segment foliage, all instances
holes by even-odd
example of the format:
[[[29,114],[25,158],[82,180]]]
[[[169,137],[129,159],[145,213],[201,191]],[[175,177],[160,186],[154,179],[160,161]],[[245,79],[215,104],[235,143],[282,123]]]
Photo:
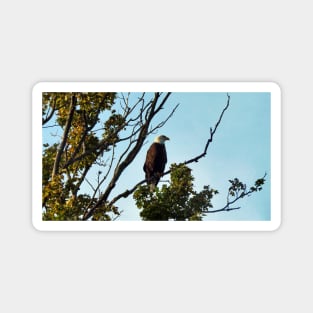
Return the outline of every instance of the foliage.
[[[199,192],[195,191],[193,183],[194,179],[190,169],[187,165],[205,157],[209,146],[225,112],[228,108],[231,96],[227,95],[227,102],[214,128],[212,128],[203,152],[182,164],[172,164],[170,168],[164,175],[170,174],[170,181],[168,185],[164,184],[152,193],[144,180],[140,181],[136,185],[112,198],[111,195],[124,171],[133,161],[140,151],[148,135],[153,133],[164,125],[172,116],[178,106],[173,107],[167,117],[160,121],[156,117],[164,107],[171,93],[149,93],[149,97],[144,93],[135,100],[130,101],[130,94],[103,92],[44,92],[42,96],[42,121],[43,127],[51,130],[48,142],[43,142],[42,157],[42,204],[43,220],[73,221],[78,220],[89,220],[106,221],[118,218],[121,212],[115,203],[123,197],[127,197],[132,194],[140,211],[140,215],[143,220],[158,220],[162,221],[171,220],[179,221],[192,220],[202,220],[205,215],[209,213],[234,210],[240,208],[231,206],[243,197],[262,190],[262,186],[265,182],[265,176],[257,180],[253,186],[249,188],[237,178],[228,181],[232,184],[228,191],[226,205],[220,209],[212,210],[211,198],[219,192],[207,185]]]
[[[149,186],[145,185],[139,187],[135,192],[133,196],[136,202],[137,207],[141,210],[140,215],[143,220],[165,221],[170,220],[180,221],[191,220],[202,220],[202,218],[207,213],[209,208],[212,208],[211,199],[218,191],[213,189],[208,186],[204,186],[203,190],[198,193],[194,189],[194,185],[193,184],[194,178],[191,173],[191,169],[183,164],[172,164],[170,170],[170,184],[168,185],[163,184],[162,188],[156,188],[155,192],[151,192]]]
[[[42,169],[43,173],[42,179],[43,189],[43,220],[79,220],[83,214],[85,209],[91,205],[95,201],[91,195],[83,193],[79,195],[79,189],[85,178],[87,172],[99,157],[103,150],[108,151],[113,147],[114,143],[118,138],[118,132],[113,130],[119,127],[123,124],[123,118],[119,114],[111,115],[115,97],[115,93],[43,93],[42,104],[42,120],[44,125],[53,119],[57,127],[61,128],[63,135],[59,142],[51,144],[43,143]],[[94,126],[101,124],[100,117],[103,112],[109,112],[111,117],[115,116],[114,121],[108,120],[103,127],[102,137],[110,138],[101,144],[101,139],[93,130]],[[111,218],[107,213],[113,210],[103,205],[97,209],[102,214],[95,215],[95,219],[107,220]]]
[[[48,142],[43,142],[42,159],[42,203],[44,220],[107,220],[114,219],[120,215],[118,207],[114,204],[118,198],[114,201],[109,198],[124,170],[128,167],[138,154],[147,136],[164,125],[178,107],[174,107],[167,118],[151,127],[151,122],[163,108],[168,98],[171,93],[149,93],[148,97],[144,93],[131,104],[129,100],[130,94],[103,92],[43,92],[42,97],[42,123],[44,128],[51,130]],[[117,149],[120,155],[115,155]],[[85,192],[87,185],[89,190]]]
[[[193,184],[194,178],[191,174],[191,169],[184,164],[172,164],[170,171],[170,181],[169,185],[163,184],[162,188],[158,188],[152,193],[148,185],[139,186],[133,196],[136,202],[137,207],[141,210],[140,215],[143,220],[149,221],[166,221],[170,220],[181,221],[201,221],[207,214],[240,209],[240,207],[231,206],[241,199],[261,190],[265,182],[265,175],[255,181],[254,185],[249,188],[237,178],[229,181],[231,185],[228,190],[227,201],[226,205],[222,208],[217,209],[213,209],[211,201],[214,195],[218,194],[218,191],[212,188],[208,185],[204,186],[202,191],[196,192]]]
[[[237,178],[232,179],[234,180],[230,180],[228,181],[232,184],[231,185],[228,190],[227,200],[227,204],[221,209],[213,211],[213,212],[224,211],[228,211],[238,209],[240,209],[240,207],[231,207],[232,204],[245,197],[249,196],[253,193],[261,191],[265,182],[266,172],[265,175],[261,178],[260,178],[255,181],[254,185],[247,189],[247,185],[242,182]]]

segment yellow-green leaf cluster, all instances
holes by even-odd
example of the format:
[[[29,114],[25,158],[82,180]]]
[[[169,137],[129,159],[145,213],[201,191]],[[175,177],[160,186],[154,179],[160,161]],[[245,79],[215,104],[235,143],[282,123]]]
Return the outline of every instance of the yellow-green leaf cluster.
[[[42,155],[42,173],[43,177],[42,188],[43,220],[80,220],[87,209],[97,202],[97,195],[92,196],[81,191],[81,185],[84,181],[85,176],[98,160],[101,164],[101,149],[100,142],[107,130],[103,125],[107,125],[111,137],[114,137],[114,131],[122,126],[124,122],[121,116],[112,112],[116,94],[111,92],[43,92],[42,97],[42,116],[45,123],[51,120],[54,132],[55,143],[44,143]],[[98,209],[95,219],[110,220],[109,212],[119,212],[115,207],[110,208],[106,206]],[[106,123],[101,120],[106,113],[108,117]],[[102,133],[96,133],[95,129],[102,127]],[[106,151],[110,150],[109,143],[106,143]]]

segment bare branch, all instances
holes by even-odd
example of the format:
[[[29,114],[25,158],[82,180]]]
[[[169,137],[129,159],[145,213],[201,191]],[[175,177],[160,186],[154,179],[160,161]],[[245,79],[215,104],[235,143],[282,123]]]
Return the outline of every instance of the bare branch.
[[[86,181],[92,190],[93,190],[94,194],[96,193],[96,189],[92,184],[86,177],[85,179]]]
[[[221,208],[223,209],[212,210],[204,211],[205,214],[210,213],[216,213],[224,211],[227,211],[238,210],[242,207],[236,207],[232,208],[228,207],[224,206],[226,207]]]
[[[146,179],[143,180],[139,182],[132,188],[128,190],[127,190],[113,198],[110,202],[109,205],[110,206],[112,205],[120,199],[122,198],[126,198],[134,192],[137,188],[138,187],[146,182]]]
[[[93,189],[93,193],[94,192],[89,203],[86,207],[85,212],[85,214],[87,214],[89,209],[93,203],[96,196],[97,192],[99,192],[100,188],[108,176],[111,170],[113,164],[115,152],[115,150],[113,146],[111,160],[107,171],[101,180],[100,179],[100,175],[98,172],[98,183],[97,187]]]
[[[54,125],[43,126],[42,128],[50,128],[60,126],[58,124],[54,124]]]
[[[213,132],[211,127],[210,130],[210,136],[207,141],[203,152],[199,155],[189,160],[182,163],[182,164],[186,165],[194,162],[198,162],[199,159],[205,157],[209,146],[210,144],[213,140],[214,135],[217,130],[217,129],[221,122],[224,115],[230,104],[230,97],[228,93],[227,96],[227,103],[220,115],[218,120],[216,124],[215,125]],[[146,180],[144,179],[136,184],[135,186],[130,189],[123,192],[112,199],[109,204],[112,205],[116,202],[123,197],[126,198],[136,190],[136,188],[146,182]],[[164,172],[163,176],[170,174],[171,170],[167,170],[169,171]],[[177,105],[172,112],[168,118],[173,114],[176,109],[178,105]],[[161,104],[158,108],[160,110],[161,108]]]
[[[227,93],[228,101],[227,99],[227,103],[222,112],[220,115],[218,122],[216,123],[213,132],[211,127],[210,129],[210,136],[206,143],[203,153],[202,153],[196,157],[184,162],[185,165],[195,162],[198,162],[199,159],[205,157],[209,146],[210,144],[213,140],[214,135],[222,119],[224,114],[228,108],[230,103],[230,97]]]
[[[176,110],[180,104],[177,104],[172,111],[165,120],[160,123],[149,131],[149,134],[154,132],[156,130],[163,127],[167,122],[173,115]]]

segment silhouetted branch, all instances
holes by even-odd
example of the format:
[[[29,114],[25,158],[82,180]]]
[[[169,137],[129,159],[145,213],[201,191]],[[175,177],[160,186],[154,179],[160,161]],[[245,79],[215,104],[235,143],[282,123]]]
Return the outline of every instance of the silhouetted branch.
[[[208,148],[210,144],[213,140],[214,135],[224,115],[224,114],[228,108],[230,103],[230,97],[227,93],[227,99],[228,97],[227,103],[222,112],[220,115],[219,119],[215,126],[213,132],[211,127],[210,129],[210,136],[206,143],[203,153],[202,153],[196,157],[182,163],[185,165],[195,162],[198,162],[199,159],[205,157],[207,153]]]
[[[227,197],[227,202],[225,206],[223,208],[215,210],[209,210],[204,213],[215,213],[225,211],[239,210],[242,207],[231,207],[231,205],[235,203],[239,200],[255,192],[262,190],[262,186],[265,182],[265,178],[267,174],[266,172],[263,177],[257,180],[254,185],[248,190],[247,189],[246,185],[241,182],[236,178],[234,180],[230,180],[231,184],[232,184],[229,189]],[[233,200],[229,200],[231,195],[233,198],[234,196]]]

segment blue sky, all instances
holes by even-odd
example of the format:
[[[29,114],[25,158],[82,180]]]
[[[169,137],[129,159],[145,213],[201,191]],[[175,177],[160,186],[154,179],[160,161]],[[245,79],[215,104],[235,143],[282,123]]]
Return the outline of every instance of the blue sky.
[[[196,191],[200,191],[204,185],[209,185],[220,192],[211,200],[215,210],[221,208],[226,204],[227,191],[230,184],[228,180],[237,177],[249,186],[253,185],[255,180],[267,173],[265,186],[261,192],[253,194],[249,197],[237,202],[241,209],[227,212],[209,214],[203,220],[270,220],[270,176],[271,172],[270,163],[270,118],[271,104],[270,93],[233,92],[229,94],[231,98],[229,107],[224,116],[205,157],[189,165],[195,178],[194,183]],[[163,134],[171,138],[166,144],[168,157],[167,170],[171,163],[180,163],[196,156],[203,152],[205,144],[209,136],[210,127],[214,127],[227,101],[227,93],[213,92],[176,92],[171,94],[166,104],[165,108],[153,123],[154,125],[165,118],[176,104],[180,104],[171,119],[155,134],[150,135],[146,143],[132,164],[123,172],[113,193],[112,197],[132,187],[139,181],[145,178],[142,167],[145,160],[146,152],[156,135]],[[118,220],[140,220],[139,213],[131,196],[115,203],[124,212]],[[46,128],[43,132],[43,142],[51,142],[55,139],[50,136],[51,132],[57,133],[55,129]],[[89,180],[95,179],[96,170],[89,174]],[[129,100],[135,100],[138,94],[133,94]],[[81,191],[89,191],[86,183]],[[148,99],[149,94],[145,94]]]

